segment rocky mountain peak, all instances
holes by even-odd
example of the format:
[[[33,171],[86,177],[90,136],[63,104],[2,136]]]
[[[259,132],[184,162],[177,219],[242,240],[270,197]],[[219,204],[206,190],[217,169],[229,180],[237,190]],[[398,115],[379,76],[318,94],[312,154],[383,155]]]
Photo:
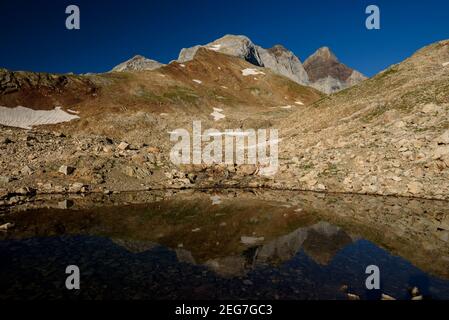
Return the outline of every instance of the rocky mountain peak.
[[[340,62],[334,53],[327,47],[321,47],[304,62],[304,67],[308,75],[313,87],[323,92],[330,94],[355,85],[366,79],[366,77],[359,72],[348,67]]]
[[[320,48],[308,59],[313,58],[318,58],[326,60],[332,60],[338,62],[338,60],[334,53],[331,51],[329,47],[325,46]]]
[[[128,60],[118,65],[111,70],[114,72],[135,71],[154,70],[164,65],[162,64],[157,61],[149,59],[141,55],[135,55],[135,56]]]

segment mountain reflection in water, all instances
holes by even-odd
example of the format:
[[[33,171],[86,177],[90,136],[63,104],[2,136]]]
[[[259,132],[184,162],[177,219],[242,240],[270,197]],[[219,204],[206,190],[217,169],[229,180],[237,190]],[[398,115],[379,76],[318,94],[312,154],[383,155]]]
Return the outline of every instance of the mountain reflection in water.
[[[346,284],[351,291],[366,299],[378,299],[383,292],[399,299],[409,299],[408,289],[417,286],[426,297],[449,300],[449,207],[446,202],[413,199],[275,191],[253,192],[237,190],[226,190],[218,192],[171,191],[107,196],[97,195],[68,199],[40,196],[26,206],[0,217],[0,222],[15,223],[15,228],[0,235],[0,280],[2,287],[0,298],[34,299],[38,298],[135,299],[347,299],[340,288]],[[81,273],[81,291],[65,290],[65,267],[74,264],[80,267]],[[376,264],[381,272],[381,290],[365,290],[366,266]]]

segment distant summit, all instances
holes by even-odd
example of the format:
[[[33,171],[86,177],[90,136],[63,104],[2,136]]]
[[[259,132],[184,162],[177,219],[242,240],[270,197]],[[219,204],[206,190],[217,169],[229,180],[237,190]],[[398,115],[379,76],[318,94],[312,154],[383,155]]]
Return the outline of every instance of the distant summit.
[[[154,70],[163,66],[164,64],[157,62],[157,61],[146,58],[140,55],[137,55],[132,58],[118,65],[111,70],[114,72],[135,71]]]
[[[330,94],[355,85],[366,79],[366,77],[359,72],[348,67],[340,62],[332,51],[327,47],[321,47],[304,62],[304,67],[308,75],[312,86],[321,91]]]

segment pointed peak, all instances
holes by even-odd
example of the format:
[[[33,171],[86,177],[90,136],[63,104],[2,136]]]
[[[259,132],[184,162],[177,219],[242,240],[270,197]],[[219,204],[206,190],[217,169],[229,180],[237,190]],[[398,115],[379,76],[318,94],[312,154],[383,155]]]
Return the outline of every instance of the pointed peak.
[[[278,44],[276,46],[275,44],[272,48],[268,49],[271,52],[287,52],[291,51],[289,50],[282,45]]]
[[[325,46],[324,46],[320,48],[311,56],[314,57],[319,57],[328,60],[333,60],[338,61],[337,57],[335,55],[330,49],[329,47]]]

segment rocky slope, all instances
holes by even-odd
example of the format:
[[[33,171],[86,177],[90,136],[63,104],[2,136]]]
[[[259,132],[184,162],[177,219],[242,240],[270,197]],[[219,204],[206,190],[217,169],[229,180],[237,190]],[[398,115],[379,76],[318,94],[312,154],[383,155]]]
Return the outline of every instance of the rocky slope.
[[[319,49],[304,62],[304,67],[308,74],[311,85],[317,89],[328,94],[336,92],[353,86],[361,82],[367,78],[359,72],[348,67],[340,62],[334,54],[326,46]]]
[[[283,173],[285,182],[304,189],[322,190],[449,199],[449,125],[448,121],[449,111],[449,41],[441,41],[420,50],[407,60],[388,69],[356,86],[325,98],[297,113],[293,114],[287,122],[281,124],[287,128],[285,143],[281,146],[285,158],[290,160],[284,162]]]
[[[244,166],[180,168],[173,165],[168,158],[172,145],[169,132],[181,128],[191,131],[193,120],[200,120],[204,129],[213,128],[220,130],[244,128],[268,128],[275,119],[284,119],[296,108],[301,108],[320,99],[323,95],[313,88],[305,87],[265,69],[259,68],[241,59],[202,48],[197,53],[194,60],[182,64],[175,62],[153,71],[131,72],[120,72],[83,76],[63,76],[68,79],[54,91],[48,90],[39,106],[52,110],[57,103],[70,102],[72,98],[80,99],[65,110],[76,115],[78,119],[58,124],[35,127],[30,131],[0,126],[0,190],[3,194],[36,192],[82,192],[112,190],[144,190],[148,188],[206,186],[221,184],[236,185],[241,178],[250,181],[256,169],[251,166]],[[0,94],[0,106],[13,107],[20,105],[33,111],[36,107],[29,99],[29,92],[40,92],[46,88],[35,82],[30,85],[19,87],[17,91]],[[9,72],[10,79],[15,79],[19,76],[25,79],[41,78],[42,74]],[[221,119],[215,118],[218,112]],[[7,86],[10,82],[2,80]]]
[[[4,72],[1,81],[3,88],[14,86],[18,89],[0,94],[0,106],[54,109],[55,103],[65,102],[79,118],[66,123],[34,128],[30,131],[0,127],[0,197],[9,198],[15,194],[35,192],[74,192],[136,190],[152,188],[254,187],[409,196],[436,199],[449,199],[449,123],[449,41],[443,41],[424,48],[405,61],[356,86],[326,97],[310,87],[302,86],[265,68],[256,67],[243,59],[204,48],[198,49],[193,60],[182,63],[176,62],[152,71],[111,73],[85,76],[63,76],[26,73]],[[221,131],[231,128],[275,128],[280,130],[280,169],[273,177],[261,175],[260,167],[249,165],[174,166],[168,159],[172,145],[169,132],[182,127],[191,132],[193,120],[201,120],[204,129],[213,128]],[[40,97],[39,107],[33,97]]]
[[[142,56],[138,55],[137,55],[132,58],[118,65],[111,70],[111,71],[115,72],[134,71],[154,70],[163,66],[164,64],[158,62],[154,60],[148,59]]]

